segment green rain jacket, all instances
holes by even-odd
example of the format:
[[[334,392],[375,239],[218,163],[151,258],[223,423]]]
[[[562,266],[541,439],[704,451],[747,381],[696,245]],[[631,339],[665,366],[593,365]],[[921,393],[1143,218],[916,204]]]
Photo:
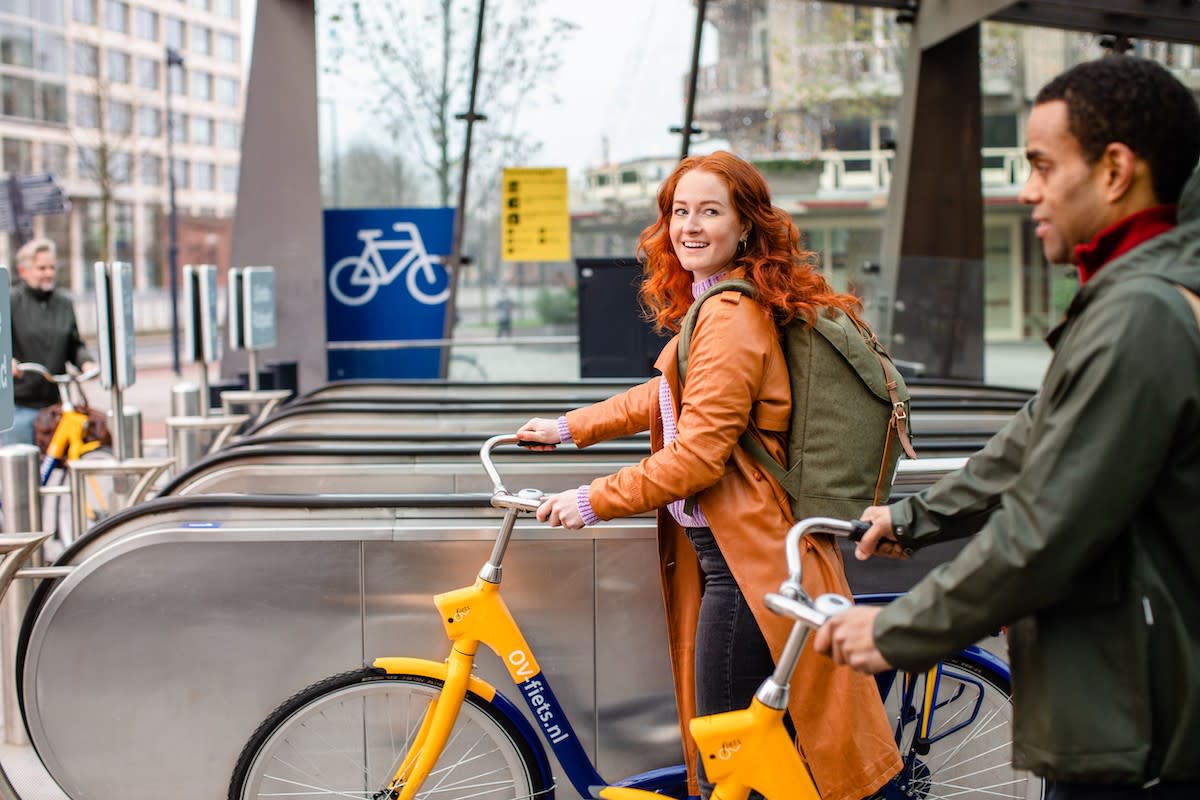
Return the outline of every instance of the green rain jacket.
[[[1013,764],[1054,780],[1130,784],[1200,780],[1200,333],[1194,313],[1175,283],[1200,293],[1200,174],[1190,178],[1179,207],[1179,225],[1108,263],[1078,291],[1063,321],[1047,338],[1055,352],[1039,393],[967,465],[924,492],[894,505],[893,520],[902,543],[913,548],[975,534],[956,559],[937,568],[880,614],[873,628],[880,651],[893,665],[916,670],[1007,625],[1014,687]]]

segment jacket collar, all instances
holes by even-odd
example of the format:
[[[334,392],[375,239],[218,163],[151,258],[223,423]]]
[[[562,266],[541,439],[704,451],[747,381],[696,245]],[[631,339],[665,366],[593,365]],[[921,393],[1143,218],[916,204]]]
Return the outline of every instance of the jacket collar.
[[[1177,220],[1177,207],[1173,205],[1158,205],[1135,213],[1122,219],[1100,231],[1090,242],[1076,246],[1074,255],[1078,266],[1080,285],[1085,285],[1103,266],[1148,240],[1175,227]]]

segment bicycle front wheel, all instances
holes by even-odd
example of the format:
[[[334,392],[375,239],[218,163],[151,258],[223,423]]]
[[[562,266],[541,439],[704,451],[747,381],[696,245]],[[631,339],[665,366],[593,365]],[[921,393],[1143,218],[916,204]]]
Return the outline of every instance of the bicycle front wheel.
[[[229,800],[260,800],[285,797],[388,798],[383,791],[407,753],[429,704],[442,690],[442,681],[421,676],[384,674],[370,667],[327,678],[296,694],[274,711],[253,735],[240,756],[230,784]],[[548,796],[532,749],[510,720],[486,700],[468,692],[444,751],[416,797],[443,800],[474,798],[502,800]]]
[[[903,673],[890,673],[883,681],[885,708],[896,732],[904,765],[901,774],[875,796],[882,798],[906,798],[987,797],[996,800],[1042,800],[1045,783],[1035,775],[1014,769],[1011,764],[1012,714],[1009,679],[986,664],[962,654],[943,660],[940,678],[932,689],[922,684],[907,694],[904,690]],[[925,732],[926,708],[931,708],[932,723]],[[935,693],[927,704],[927,689]]]

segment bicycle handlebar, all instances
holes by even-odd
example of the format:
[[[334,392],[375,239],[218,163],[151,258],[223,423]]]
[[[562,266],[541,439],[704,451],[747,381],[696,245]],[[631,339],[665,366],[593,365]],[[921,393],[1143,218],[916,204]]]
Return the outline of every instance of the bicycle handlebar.
[[[484,468],[493,484],[492,506],[498,508],[508,508],[520,511],[535,512],[544,500],[544,494],[538,489],[524,489],[512,494],[505,488],[491,458],[491,451],[501,444],[519,444],[520,440],[515,435],[503,434],[488,438],[480,448],[480,458]]]
[[[86,372],[78,374],[65,373],[56,375],[51,373],[44,365],[36,362],[17,362],[16,367],[23,372],[33,372],[56,384],[67,385],[74,382],[79,383],[93,379],[101,373],[98,366]]]

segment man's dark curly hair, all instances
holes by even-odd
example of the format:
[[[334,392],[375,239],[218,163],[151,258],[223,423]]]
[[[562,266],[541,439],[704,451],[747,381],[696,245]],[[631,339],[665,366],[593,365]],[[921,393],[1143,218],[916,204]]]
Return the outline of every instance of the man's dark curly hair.
[[[1111,55],[1077,65],[1051,80],[1036,96],[1035,105],[1062,99],[1067,104],[1070,133],[1078,140],[1089,164],[1098,161],[1109,143],[1120,142],[1149,164],[1155,195],[1160,203],[1176,203],[1187,180],[1200,157],[1200,110],[1190,91],[1165,68],[1151,60],[1127,55]]]

